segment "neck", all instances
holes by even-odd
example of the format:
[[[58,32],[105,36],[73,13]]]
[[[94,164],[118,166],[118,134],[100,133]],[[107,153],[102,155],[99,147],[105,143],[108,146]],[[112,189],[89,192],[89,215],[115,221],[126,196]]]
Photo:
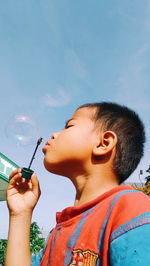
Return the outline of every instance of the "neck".
[[[82,175],[75,177],[72,181],[76,189],[76,196],[74,204],[74,206],[79,206],[88,202],[95,199],[95,198],[112,189],[113,188],[118,186],[118,182],[115,175],[111,173],[108,174],[108,171],[106,174],[103,170],[103,173],[95,173],[91,175]],[[109,179],[108,177],[109,175]]]

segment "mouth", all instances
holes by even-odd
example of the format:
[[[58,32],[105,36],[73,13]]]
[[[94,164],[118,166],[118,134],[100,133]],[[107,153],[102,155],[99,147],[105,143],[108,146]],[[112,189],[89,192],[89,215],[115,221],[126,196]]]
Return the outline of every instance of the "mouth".
[[[42,148],[42,152],[45,154],[47,149],[50,145],[50,143],[48,141],[44,144],[46,145]]]

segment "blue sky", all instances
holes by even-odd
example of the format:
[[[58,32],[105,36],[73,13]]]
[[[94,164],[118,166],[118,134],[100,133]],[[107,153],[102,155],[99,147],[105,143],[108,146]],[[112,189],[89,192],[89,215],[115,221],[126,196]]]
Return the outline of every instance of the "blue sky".
[[[0,100],[1,112],[0,135],[0,151],[10,158],[20,166],[28,166],[38,135],[43,137],[43,145],[53,132],[61,129],[77,107],[83,103],[106,100],[121,103],[136,110],[144,122],[146,127],[147,142],[145,149],[145,154],[138,168],[132,175],[129,180],[138,181],[139,169],[147,170],[149,164],[150,136],[150,123],[149,116],[150,92],[149,88],[150,80],[150,0],[121,0],[104,0],[44,0],[1,1],[0,16]],[[55,222],[55,212],[73,204],[74,196],[74,189],[69,181],[64,178],[50,174],[43,167],[43,155],[41,151],[42,144],[38,151],[32,167],[39,176],[42,192],[41,198],[34,212],[33,220],[37,221],[41,228],[47,231],[53,227]],[[6,202],[0,202],[0,238],[7,236],[8,224],[8,214]],[[22,131],[26,136],[27,143],[25,144],[15,139],[17,130]],[[26,117],[26,123],[14,122],[16,117]]]

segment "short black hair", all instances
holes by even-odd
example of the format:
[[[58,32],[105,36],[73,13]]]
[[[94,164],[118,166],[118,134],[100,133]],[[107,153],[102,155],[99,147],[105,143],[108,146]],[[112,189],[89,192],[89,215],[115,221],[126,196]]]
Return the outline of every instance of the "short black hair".
[[[120,184],[127,179],[136,168],[140,161],[144,153],[145,134],[144,125],[136,112],[123,105],[120,105],[116,103],[108,102],[100,102],[98,103],[90,103],[82,105],[78,109],[85,107],[95,108],[95,112],[93,118],[94,122],[101,122],[98,123],[103,131],[111,130],[116,133],[118,139],[116,147],[116,155],[114,160],[113,169],[116,174]]]

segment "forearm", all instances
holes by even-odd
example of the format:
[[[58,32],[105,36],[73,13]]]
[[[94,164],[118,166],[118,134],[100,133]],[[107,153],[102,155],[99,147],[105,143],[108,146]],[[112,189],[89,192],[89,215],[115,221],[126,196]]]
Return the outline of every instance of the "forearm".
[[[24,213],[17,216],[10,216],[9,224],[9,228],[8,239],[6,255],[5,266],[30,266],[31,261],[30,248],[30,228],[32,213]]]

